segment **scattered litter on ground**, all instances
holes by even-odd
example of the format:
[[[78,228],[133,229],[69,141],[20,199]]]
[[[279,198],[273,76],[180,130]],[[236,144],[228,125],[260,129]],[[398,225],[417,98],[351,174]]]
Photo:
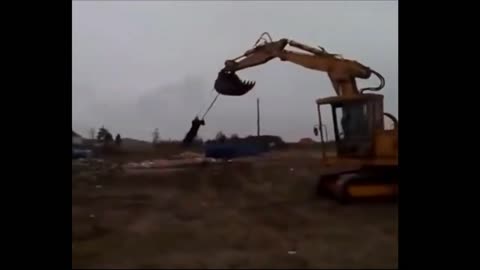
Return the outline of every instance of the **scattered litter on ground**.
[[[126,169],[124,172],[124,176],[133,177],[141,175],[143,176],[148,175],[152,175],[157,176],[162,175],[175,174],[183,171],[187,168],[176,167],[178,168],[149,168],[145,169],[145,168]]]
[[[163,159],[147,161],[139,162],[141,163],[135,162],[131,162],[124,165],[124,168],[129,169],[162,168],[169,168],[176,167],[191,166],[203,164],[211,162],[215,162],[215,160],[210,158],[196,157],[195,158],[181,159],[170,160],[168,159]]]
[[[202,154],[187,151],[179,154],[175,156],[174,157],[174,158],[181,159],[187,159],[202,158],[205,156]]]
[[[312,200],[310,196],[316,177],[325,169],[315,167],[321,157],[316,158],[281,152],[257,156],[234,158],[232,163],[222,159],[199,169],[195,166],[163,168],[142,168],[125,170],[113,175],[94,174],[87,170],[86,175],[96,175],[97,181],[78,176],[84,172],[73,175],[72,196],[72,245],[72,260],[77,268],[97,268],[102,265],[158,268],[168,263],[185,268],[204,268],[208,266],[220,268],[234,268],[260,266],[300,268],[347,267],[346,261],[379,268],[392,268],[396,267],[397,227],[397,205],[374,206],[366,204],[349,207],[340,207],[334,202],[324,199]],[[84,160],[80,162],[101,168],[101,164],[118,164],[123,167],[130,162],[138,166],[143,163],[153,166],[161,164],[162,157],[171,156],[170,152],[160,153],[156,156],[149,152],[143,155],[122,156],[99,162]],[[220,253],[219,258],[211,258],[195,250],[171,249],[171,246],[203,246],[206,242],[211,247],[232,247]],[[344,252],[332,254],[331,249],[361,250],[366,244],[378,250],[376,258],[366,254]],[[136,244],[137,251],[125,260],[117,261],[128,250],[113,248],[105,248],[105,244],[112,246]],[[145,262],[145,254],[156,254],[158,260]],[[319,243],[333,248],[319,248],[313,257],[311,252]],[[222,222],[224,226],[211,230],[204,230]],[[239,259],[252,257],[242,265]],[[165,160],[165,164],[171,165],[173,160]],[[190,159],[174,161],[180,164]],[[352,241],[338,241],[345,237]],[[184,261],[193,262],[185,266]],[[168,250],[167,254],[157,251]],[[103,189],[95,189],[100,184]],[[286,214],[291,220],[283,218]],[[95,213],[99,213],[98,220]]]
[[[118,164],[110,161],[106,161],[101,159],[78,159],[76,160],[72,160],[72,174],[76,176],[76,179],[83,178],[87,178],[92,181],[97,180],[98,176],[102,174],[108,174],[121,168]]]

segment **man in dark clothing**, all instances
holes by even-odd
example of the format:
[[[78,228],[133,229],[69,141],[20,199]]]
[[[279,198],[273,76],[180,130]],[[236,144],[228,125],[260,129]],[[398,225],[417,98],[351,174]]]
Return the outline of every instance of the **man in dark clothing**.
[[[205,125],[205,121],[203,120],[204,119],[200,120],[197,115],[192,122],[192,125],[190,129],[187,133],[183,141],[183,144],[186,145],[190,145],[193,141],[197,135],[199,130],[200,126]]]

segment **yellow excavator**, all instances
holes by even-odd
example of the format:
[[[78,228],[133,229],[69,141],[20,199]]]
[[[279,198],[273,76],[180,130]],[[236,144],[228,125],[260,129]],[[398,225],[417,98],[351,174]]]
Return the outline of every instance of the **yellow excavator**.
[[[368,91],[380,91],[385,85],[385,81],[382,75],[370,68],[354,60],[346,59],[339,55],[330,53],[320,46],[316,48],[288,39],[273,41],[268,33],[263,33],[252,48],[237,58],[225,61],[225,66],[219,73],[214,86],[215,90],[221,95],[240,96],[249,92],[255,86],[255,82],[242,81],[235,72],[248,68],[264,64],[275,58],[296,64],[305,68],[326,72],[335,90],[336,96],[320,98],[316,100],[318,115],[318,128],[313,128],[316,136],[319,132],[322,145],[321,175],[318,180],[317,193],[324,195],[329,195],[342,202],[347,202],[359,199],[396,199],[398,195],[398,120],[392,115],[383,111],[383,95],[374,93],[364,93]],[[321,110],[321,106],[329,106],[332,113],[336,153],[328,152],[325,145]],[[379,86],[357,89],[356,78],[369,79],[373,73],[380,81]],[[384,116],[388,118],[393,122],[393,126],[390,130],[385,127]],[[302,51],[287,50],[287,45]]]

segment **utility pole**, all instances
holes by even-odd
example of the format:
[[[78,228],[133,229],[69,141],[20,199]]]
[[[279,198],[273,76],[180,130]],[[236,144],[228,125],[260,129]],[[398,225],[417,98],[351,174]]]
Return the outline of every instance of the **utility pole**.
[[[257,136],[260,136],[260,111],[259,98],[257,98]]]

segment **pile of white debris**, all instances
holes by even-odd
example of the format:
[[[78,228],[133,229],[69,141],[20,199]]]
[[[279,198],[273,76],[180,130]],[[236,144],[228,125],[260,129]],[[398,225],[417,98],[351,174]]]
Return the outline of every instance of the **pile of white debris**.
[[[124,169],[159,169],[166,168],[187,167],[199,165],[204,165],[208,163],[216,162],[216,160],[211,158],[207,158],[200,154],[191,152],[184,152],[174,157],[174,159],[163,159],[149,160],[141,162],[131,162],[124,165]]]

